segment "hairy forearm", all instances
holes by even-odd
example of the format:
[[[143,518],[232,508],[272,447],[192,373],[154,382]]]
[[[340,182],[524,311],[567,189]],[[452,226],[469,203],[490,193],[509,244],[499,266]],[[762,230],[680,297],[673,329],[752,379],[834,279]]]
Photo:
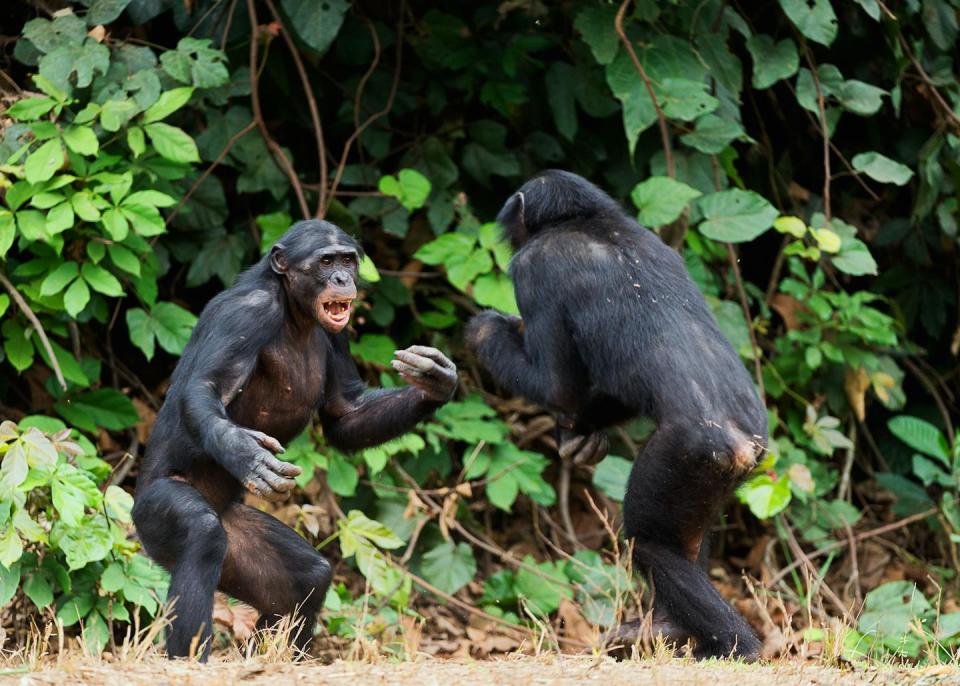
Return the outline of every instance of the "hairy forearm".
[[[397,437],[408,431],[442,405],[443,403],[427,399],[423,391],[415,387],[408,387],[367,391],[351,403],[347,411],[338,416],[323,418],[324,437],[333,445],[342,450],[352,451],[374,446]]]
[[[522,334],[514,327],[503,326],[498,331],[493,331],[486,335],[476,348],[477,357],[483,366],[487,369],[498,385],[513,394],[523,396],[542,404],[547,403],[546,384],[542,377],[544,370],[535,366],[526,351]]]
[[[181,415],[183,425],[206,454],[233,474],[243,471],[244,458],[250,454],[250,439],[237,425],[228,418],[225,408],[213,389],[199,388],[190,390],[182,400]]]

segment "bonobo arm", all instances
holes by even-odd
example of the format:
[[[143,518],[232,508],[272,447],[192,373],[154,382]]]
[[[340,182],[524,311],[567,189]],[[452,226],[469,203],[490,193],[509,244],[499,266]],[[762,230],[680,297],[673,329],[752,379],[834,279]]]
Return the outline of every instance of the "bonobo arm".
[[[357,450],[377,445],[403,434],[452,398],[458,382],[455,365],[438,350],[423,346],[415,346],[396,352],[392,365],[410,385],[402,388],[369,390],[363,383],[350,353],[345,335],[333,336],[333,348],[328,369],[328,398],[320,413],[325,438],[336,447],[345,450]]]
[[[293,478],[302,470],[297,466],[277,459],[274,455],[284,450],[277,440],[261,432],[237,425],[228,416],[226,408],[253,370],[259,352],[276,330],[262,323],[277,321],[282,315],[276,302],[264,291],[243,294],[226,291],[215,299],[205,310],[183,355],[170,391],[179,393],[181,421],[188,433],[205,453],[221,465],[250,491],[269,499],[282,499],[295,485]]]

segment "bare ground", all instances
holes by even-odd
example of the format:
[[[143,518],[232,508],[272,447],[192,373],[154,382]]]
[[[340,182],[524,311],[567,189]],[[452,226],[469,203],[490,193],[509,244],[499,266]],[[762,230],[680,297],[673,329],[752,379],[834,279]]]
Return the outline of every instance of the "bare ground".
[[[672,684],[715,686],[760,686],[793,685],[842,686],[864,684],[960,684],[960,669],[950,666],[910,669],[880,667],[839,669],[793,662],[762,665],[746,665],[728,662],[698,663],[683,659],[626,661],[619,662],[607,657],[572,657],[555,655],[537,658],[517,656],[495,661],[458,661],[429,658],[411,662],[336,662],[332,664],[217,661],[207,665],[159,660],[113,665],[109,663],[77,660],[31,672],[24,669],[0,670],[0,684],[92,684],[108,686],[159,686],[163,684],[187,684],[194,686],[209,684],[335,684],[339,686],[390,684],[425,686],[481,686],[566,683],[615,685]]]

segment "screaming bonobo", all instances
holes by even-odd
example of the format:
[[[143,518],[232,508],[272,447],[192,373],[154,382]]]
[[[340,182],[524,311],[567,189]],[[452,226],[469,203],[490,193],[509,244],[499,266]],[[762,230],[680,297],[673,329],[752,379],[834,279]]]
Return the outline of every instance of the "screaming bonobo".
[[[137,486],[133,515],[137,531],[147,553],[172,573],[169,595],[174,615],[166,644],[170,656],[209,655],[214,591],[218,589],[257,608],[261,627],[295,611],[299,622],[295,642],[302,650],[312,641],[314,621],[331,579],[331,566],[307,541],[275,518],[241,503],[244,490],[274,501],[288,496],[301,469],[278,458],[284,445],[304,430],[318,411],[326,441],[341,450],[355,450],[379,444],[404,433],[451,398],[458,384],[455,365],[435,348],[416,346],[396,352],[392,365],[409,387],[367,390],[350,355],[346,328],[353,306],[361,248],[351,237],[329,222],[310,220],[294,224],[262,259],[206,305],[177,366],[151,435]]]
[[[640,415],[651,417],[658,426],[633,464],[623,504],[624,534],[632,540],[634,561],[653,583],[653,631],[681,643],[693,637],[698,655],[757,658],[761,644],[745,620],[720,596],[699,564],[705,535],[733,488],[749,474],[768,441],[766,411],[742,362],[720,330],[680,256],[626,214],[615,200],[580,176],[552,169],[532,178],[507,200],[498,218],[516,251],[510,267],[522,320],[490,311],[476,315],[467,328],[467,342],[500,386],[551,409],[558,417],[560,455],[577,463],[597,461],[607,449],[602,429]]]

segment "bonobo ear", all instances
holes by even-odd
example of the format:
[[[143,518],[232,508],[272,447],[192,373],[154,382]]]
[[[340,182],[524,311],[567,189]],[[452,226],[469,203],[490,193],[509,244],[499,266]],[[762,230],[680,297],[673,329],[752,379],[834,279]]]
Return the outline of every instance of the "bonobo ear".
[[[503,228],[515,247],[523,243],[527,237],[527,230],[525,222],[525,198],[523,192],[516,192],[506,201],[497,217],[497,221]]]
[[[270,254],[270,265],[273,271],[278,274],[282,274],[286,273],[288,266],[285,250],[285,245],[278,243],[272,247]]]

